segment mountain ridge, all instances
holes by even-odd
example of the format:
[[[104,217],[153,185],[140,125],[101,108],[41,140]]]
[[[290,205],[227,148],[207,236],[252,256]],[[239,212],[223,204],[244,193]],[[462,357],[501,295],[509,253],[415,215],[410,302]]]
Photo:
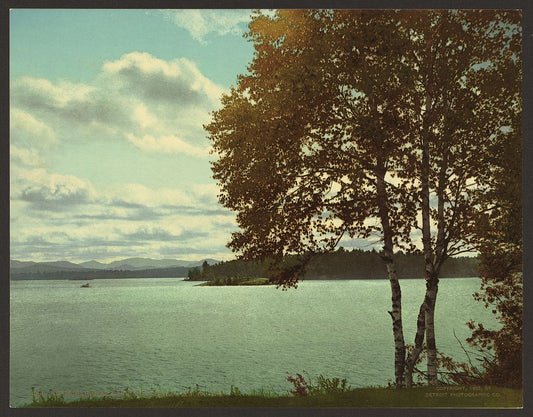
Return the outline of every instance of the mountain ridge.
[[[205,262],[211,265],[220,262],[209,257],[198,261],[189,261],[173,259],[130,258],[128,258],[108,263],[104,263],[94,260],[77,263],[66,261],[54,261],[38,262],[30,261],[10,260],[10,267],[11,271],[16,273],[23,272],[33,272],[37,273],[54,272],[105,270],[128,270],[133,271],[154,269],[184,267],[189,268],[201,266]]]

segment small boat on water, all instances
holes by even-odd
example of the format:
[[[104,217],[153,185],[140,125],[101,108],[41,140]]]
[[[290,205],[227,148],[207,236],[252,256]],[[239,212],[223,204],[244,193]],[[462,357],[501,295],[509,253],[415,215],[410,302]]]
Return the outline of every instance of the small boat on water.
[[[81,288],[89,288],[89,286],[90,288],[89,283],[87,283],[82,285],[81,284]]]

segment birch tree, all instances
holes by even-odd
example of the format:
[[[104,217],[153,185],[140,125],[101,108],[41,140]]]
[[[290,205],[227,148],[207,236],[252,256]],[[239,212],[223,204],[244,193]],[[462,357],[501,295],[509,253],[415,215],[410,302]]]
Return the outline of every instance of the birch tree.
[[[220,203],[236,211],[240,232],[234,234],[229,246],[247,258],[285,255],[291,253],[313,253],[332,250],[344,236],[366,238],[374,235],[383,241],[382,257],[386,265],[392,293],[391,314],[395,348],[395,379],[398,387],[404,387],[405,348],[401,308],[401,291],[393,259],[394,246],[402,243],[415,219],[415,210],[400,209],[405,203],[405,184],[388,181],[398,167],[401,139],[409,129],[409,120],[401,105],[406,79],[401,75],[407,72],[400,58],[405,43],[396,26],[396,17],[378,12],[361,12],[354,17],[353,12],[307,11],[279,11],[274,18],[257,14],[250,25],[249,37],[254,43],[256,51],[247,76],[240,77],[236,88],[223,99],[223,109],[214,114],[212,123],[206,127],[219,158],[213,165],[213,172],[221,187]],[[292,274],[282,274],[279,281],[287,285],[295,284],[297,277]]]
[[[281,260],[286,253],[309,254],[333,250],[344,237],[379,239],[383,245],[382,257],[386,265],[392,293],[391,314],[395,349],[395,386],[411,385],[413,367],[426,339],[428,350],[428,383],[436,384],[434,317],[440,268],[448,257],[475,248],[469,238],[472,233],[472,218],[481,209],[475,194],[490,185],[491,172],[487,149],[504,141],[516,96],[507,84],[512,65],[520,61],[517,46],[517,13],[464,11],[367,11],[283,10],[272,15],[254,14],[248,35],[256,50],[247,75],[239,76],[236,87],[223,98],[222,107],[206,127],[218,158],[213,164],[213,173],[221,188],[220,202],[236,212],[240,231],[233,234],[228,246],[246,259],[273,257]],[[402,323],[401,292],[394,262],[394,248],[416,251],[416,229],[422,234],[421,246],[425,257],[426,291],[418,316],[414,348],[407,357]],[[297,285],[299,264],[279,274],[279,284]]]
[[[437,384],[436,348],[434,320],[440,270],[448,257],[478,248],[473,223],[482,211],[492,208],[480,205],[478,195],[494,188],[499,155],[494,153],[494,148],[503,149],[516,131],[516,119],[521,113],[520,98],[521,34],[519,13],[506,11],[441,11],[407,15],[404,23],[412,44],[410,58],[417,75],[412,101],[413,119],[418,123],[411,141],[419,156],[410,160],[415,162],[406,173],[417,176],[419,185],[422,243],[425,262],[426,294],[420,310],[414,351],[407,361],[407,385],[412,381],[412,368],[421,349],[425,331],[427,350],[427,372],[429,385]]]

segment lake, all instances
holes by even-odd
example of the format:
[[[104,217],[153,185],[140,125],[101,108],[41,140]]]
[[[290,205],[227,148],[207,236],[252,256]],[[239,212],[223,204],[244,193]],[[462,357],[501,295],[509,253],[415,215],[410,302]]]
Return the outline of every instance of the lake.
[[[13,406],[31,402],[31,389],[63,393],[66,398],[76,398],[89,393],[100,396],[121,392],[127,388],[135,392],[168,391],[185,392],[198,384],[202,391],[228,393],[232,384],[244,392],[262,389],[286,394],[293,386],[286,381],[287,376],[305,371],[312,377],[319,376],[346,378],[353,387],[376,385],[384,386],[394,377],[392,328],[390,316],[390,285],[384,280],[303,281],[298,288],[286,291],[270,286],[240,287],[199,287],[198,283],[169,278],[92,280],[88,289],[80,288],[83,281],[52,280],[11,281],[10,401]],[[436,333],[438,349],[460,360],[467,359],[453,333],[463,341],[471,334],[464,322],[474,319],[495,327],[493,315],[471,297],[479,288],[480,280],[476,278],[441,280],[436,309]],[[425,287],[424,280],[402,280],[405,342],[412,343],[416,326],[416,318]]]

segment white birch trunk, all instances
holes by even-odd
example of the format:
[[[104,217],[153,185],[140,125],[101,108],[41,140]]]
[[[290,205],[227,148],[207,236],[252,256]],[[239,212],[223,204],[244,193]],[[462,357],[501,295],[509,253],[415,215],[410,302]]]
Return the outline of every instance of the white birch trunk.
[[[434,326],[434,304],[436,300],[436,284],[433,279],[435,275],[434,266],[434,259],[431,241],[430,202],[430,145],[428,135],[429,123],[427,116],[424,120],[422,136],[422,153],[421,176],[421,202],[422,224],[422,239],[425,267],[426,293],[425,302],[427,306],[425,313],[425,328],[426,334],[428,385],[436,385],[437,378],[436,363],[436,346]],[[426,112],[431,113],[431,98],[429,94],[426,95]]]
[[[423,349],[423,345],[425,334],[426,325],[427,295],[427,290],[424,300],[419,309],[417,320],[417,329],[415,337],[413,350],[411,351],[406,360],[405,369],[405,380],[406,388],[411,388],[413,384],[413,375],[414,367],[419,356]]]
[[[434,319],[435,315],[435,307],[438,288],[438,280],[436,277],[432,277],[429,282],[428,296],[429,302],[425,313],[426,333],[427,357],[427,365],[428,385],[435,386],[438,384],[437,371],[437,356],[436,351],[435,328],[435,323]]]
[[[387,192],[384,178],[386,171],[381,160],[378,160],[376,172],[376,185],[378,209],[383,231],[384,248],[382,257],[386,264],[388,276],[391,287],[391,299],[392,307],[389,313],[392,319],[394,343],[395,347],[395,384],[398,389],[405,387],[405,380],[404,376],[405,366],[405,344],[403,330],[401,300],[401,289],[397,275],[393,257],[393,247],[392,230],[390,225],[389,212],[387,205]]]

